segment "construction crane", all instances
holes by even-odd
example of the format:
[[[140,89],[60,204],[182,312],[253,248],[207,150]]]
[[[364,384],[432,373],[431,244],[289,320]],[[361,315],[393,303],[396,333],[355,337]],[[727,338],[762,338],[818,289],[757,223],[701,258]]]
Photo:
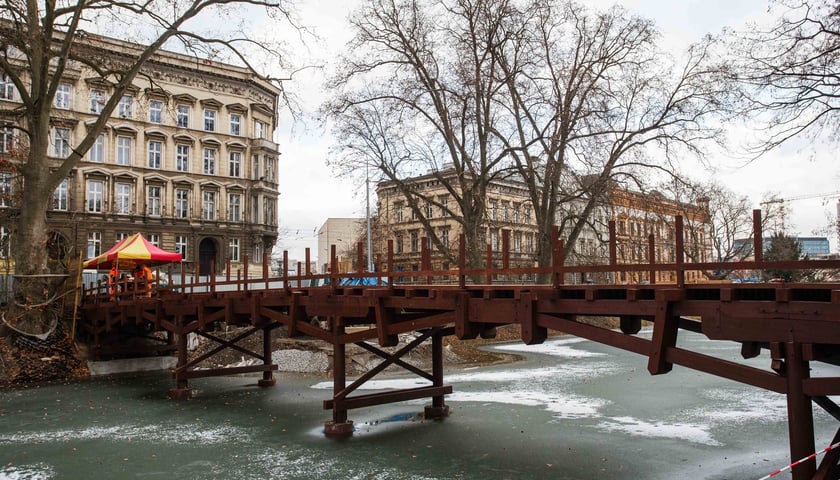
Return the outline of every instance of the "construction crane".
[[[761,202],[760,205],[781,204],[794,201],[819,198],[828,199],[838,197],[840,197],[840,191],[832,192],[800,195],[786,198],[774,198]],[[838,245],[840,249],[840,201],[839,199],[836,208],[835,227]],[[785,223],[785,209],[783,208],[781,212],[781,222],[782,228],[784,231]]]

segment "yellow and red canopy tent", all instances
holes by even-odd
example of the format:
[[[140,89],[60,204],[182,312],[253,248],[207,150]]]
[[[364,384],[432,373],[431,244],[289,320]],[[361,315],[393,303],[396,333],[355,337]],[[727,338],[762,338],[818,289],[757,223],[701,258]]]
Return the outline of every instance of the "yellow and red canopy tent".
[[[83,268],[103,270],[108,270],[115,264],[119,269],[130,270],[141,264],[152,266],[181,261],[183,256],[179,253],[168,252],[152,244],[138,232],[120,241],[107,251],[93,258],[86,260],[83,264]]]

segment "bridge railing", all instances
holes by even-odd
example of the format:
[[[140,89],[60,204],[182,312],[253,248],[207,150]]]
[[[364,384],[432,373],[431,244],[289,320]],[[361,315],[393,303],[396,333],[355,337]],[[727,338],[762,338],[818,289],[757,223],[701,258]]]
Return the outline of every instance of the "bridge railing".
[[[386,258],[377,262],[381,270],[371,272],[367,270],[362,242],[357,245],[356,265],[363,266],[359,271],[340,272],[336,246],[332,245],[328,273],[317,274],[310,271],[310,248],[305,249],[305,263],[299,262],[291,269],[287,252],[283,252],[281,275],[272,277],[268,254],[264,254],[261,263],[254,265],[246,255],[240,269],[232,270],[230,261],[226,262],[221,273],[217,273],[215,263],[211,262],[209,275],[201,275],[197,268],[190,273],[182,263],[180,268],[156,269],[154,278],[148,285],[134,281],[123,281],[111,286],[103,279],[84,287],[84,301],[104,302],[155,296],[167,292],[195,294],[238,291],[279,289],[362,287],[391,287],[399,285],[451,285],[463,288],[473,284],[550,284],[556,287],[567,284],[591,283],[606,284],[668,284],[683,286],[687,283],[708,282],[709,273],[732,271],[755,272],[770,270],[825,270],[840,272],[840,260],[811,260],[767,261],[763,259],[763,242],[760,210],[755,210],[753,218],[753,259],[735,262],[693,261],[686,257],[683,219],[679,216],[674,218],[673,261],[661,262],[657,260],[656,238],[650,233],[642,241],[646,243],[647,262],[630,263],[620,260],[615,221],[609,223],[609,255],[596,264],[568,263],[563,242],[556,227],[553,232],[552,265],[546,266],[522,265],[522,255],[510,251],[510,230],[502,230],[501,252],[495,251],[487,244],[484,266],[468,268],[466,264],[466,247],[463,233],[459,238],[458,264],[453,268],[433,269],[429,243],[424,237],[415,256],[417,270],[401,270],[394,260],[393,240],[387,242]]]

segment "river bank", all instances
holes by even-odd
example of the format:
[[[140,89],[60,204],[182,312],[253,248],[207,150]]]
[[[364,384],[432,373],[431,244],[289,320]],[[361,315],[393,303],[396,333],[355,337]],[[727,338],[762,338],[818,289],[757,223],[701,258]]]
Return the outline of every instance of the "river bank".
[[[93,359],[88,352],[87,346],[70,336],[71,322],[61,322],[53,333],[45,340],[7,332],[0,340],[0,389],[23,388],[48,382],[65,381],[89,377],[88,361]],[[287,338],[282,326],[272,336],[272,357],[281,372],[332,375],[332,345],[310,337]],[[507,352],[483,348],[495,344],[521,340],[519,325],[507,325],[496,328],[494,337],[460,340],[453,336],[444,337],[444,364],[464,367],[494,365],[518,361],[521,356]],[[380,362],[381,358],[353,344],[347,346],[348,375],[362,374]],[[214,368],[258,362],[232,349],[225,349],[202,362],[201,367]],[[403,359],[419,368],[430,369],[431,346],[423,343]],[[240,346],[255,352],[262,351],[262,335],[258,333],[247,338]],[[218,344],[208,341],[198,341],[189,358],[196,358],[215,348]],[[215,333],[223,340],[229,340],[240,334],[246,328],[232,328]],[[383,350],[396,351],[414,338],[411,334],[401,336],[400,346]],[[563,335],[558,332],[549,332],[553,336]],[[390,367],[393,372],[400,367]],[[606,321],[596,320],[600,325]]]

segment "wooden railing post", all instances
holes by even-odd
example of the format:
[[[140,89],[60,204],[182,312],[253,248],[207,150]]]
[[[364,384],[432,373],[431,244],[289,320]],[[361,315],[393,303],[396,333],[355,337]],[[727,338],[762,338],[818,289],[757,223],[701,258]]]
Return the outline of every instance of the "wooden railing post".
[[[459,281],[459,288],[464,289],[466,282],[466,253],[465,236],[462,232],[459,236],[459,253],[458,257]]]
[[[387,262],[386,269],[388,272],[388,284],[393,287],[394,283],[394,278],[393,271],[394,273],[393,253],[394,255],[393,246],[393,240],[390,238],[387,242]]]
[[[676,282],[678,287],[685,287],[685,268],[684,264],[685,260],[685,252],[684,229],[683,217],[679,215],[675,217],[675,239],[676,269],[677,269],[676,276]]]
[[[493,283],[492,272],[493,266],[492,249],[492,245],[489,243],[487,243],[486,248],[486,272],[485,270],[486,283],[489,285]]]
[[[755,262],[760,263],[763,261],[763,242],[762,219],[762,213],[760,209],[755,209],[753,212],[753,255]]]
[[[655,267],[656,261],[655,238],[653,233],[648,235],[648,258],[650,267],[649,274],[649,284],[656,284],[656,269]]]
[[[249,289],[249,256],[246,254],[243,259],[243,290],[247,292]]]
[[[268,252],[263,251],[262,273],[264,281],[264,288],[268,291],[269,285],[269,261]],[[283,267],[284,271],[288,269],[288,252],[284,250],[283,257]]]

